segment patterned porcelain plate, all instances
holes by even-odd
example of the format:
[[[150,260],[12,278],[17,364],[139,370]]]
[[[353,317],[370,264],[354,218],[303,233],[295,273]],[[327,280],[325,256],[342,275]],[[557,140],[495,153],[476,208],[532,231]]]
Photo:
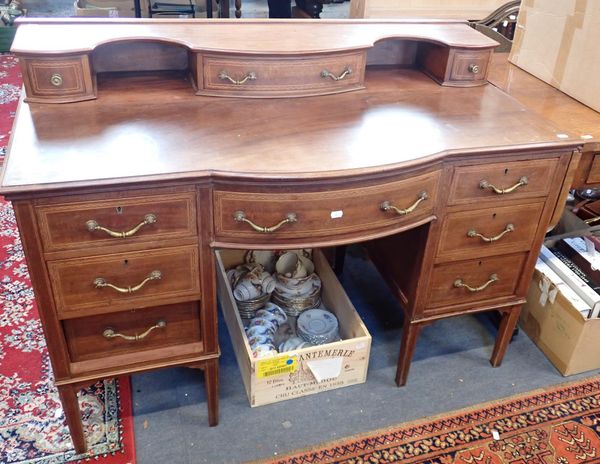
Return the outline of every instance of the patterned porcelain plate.
[[[310,309],[303,312],[299,315],[297,322],[297,331],[302,334],[305,334],[308,338],[317,337],[323,337],[328,338],[338,330],[338,321],[334,314],[325,310],[316,308],[318,309]]]

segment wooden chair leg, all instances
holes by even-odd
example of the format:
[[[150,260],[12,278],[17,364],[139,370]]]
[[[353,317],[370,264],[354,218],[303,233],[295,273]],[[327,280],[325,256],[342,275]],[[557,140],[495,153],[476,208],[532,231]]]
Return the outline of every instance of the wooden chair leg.
[[[506,311],[502,316],[499,327],[492,355],[490,361],[493,367],[497,367],[501,365],[504,356],[512,336],[520,314],[521,306],[519,306]]]
[[[396,383],[398,386],[402,386],[406,384],[407,379],[418,336],[421,329],[421,324],[414,324],[407,320],[405,320],[403,330],[400,351],[397,367],[396,378]]]
[[[85,437],[77,395],[78,388],[71,385],[63,385],[58,387],[59,394],[63,408],[66,420],[75,450],[79,454],[87,452],[87,445]]]
[[[219,378],[218,359],[206,361],[204,368],[204,378],[208,412],[208,418],[209,426],[214,426],[218,425],[219,419],[219,399],[218,395],[219,389]]]

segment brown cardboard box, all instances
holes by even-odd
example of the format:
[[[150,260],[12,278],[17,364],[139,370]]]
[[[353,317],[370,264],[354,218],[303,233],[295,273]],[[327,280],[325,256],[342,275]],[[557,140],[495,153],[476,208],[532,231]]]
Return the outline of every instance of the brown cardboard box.
[[[523,307],[520,319],[520,324],[523,329],[560,372],[566,376],[600,368],[600,318],[587,319],[581,314],[554,284],[550,283],[543,273],[536,269],[529,290],[526,303]],[[546,298],[550,292],[552,298]]]
[[[522,0],[514,41],[509,60],[521,68],[594,109],[600,112],[600,86],[598,82],[600,71],[600,0]]]
[[[322,300],[324,305],[335,314],[339,322],[341,341],[282,353],[270,358],[257,359],[253,357],[235,301],[226,275],[225,270],[243,262],[244,252],[239,250],[217,250],[217,279],[220,305],[226,322],[249,401],[252,407],[300,397],[324,391],[365,382],[367,373],[371,343],[371,337],[321,251],[315,250],[314,255],[315,268],[322,282]],[[339,370],[336,375],[317,382],[309,364],[316,362],[338,363]]]
[[[478,20],[482,19],[507,2],[507,0],[351,0],[350,13],[350,18],[433,18]]]

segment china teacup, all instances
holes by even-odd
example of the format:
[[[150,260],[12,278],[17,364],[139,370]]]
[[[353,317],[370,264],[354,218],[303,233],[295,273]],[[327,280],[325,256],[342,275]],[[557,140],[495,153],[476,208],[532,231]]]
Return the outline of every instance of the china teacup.
[[[255,325],[247,328],[246,333],[247,337],[250,338],[259,335],[272,335],[274,334],[273,325],[268,326],[260,325]]]
[[[250,250],[246,253],[245,260],[248,263],[256,263],[262,265],[267,272],[272,273],[275,269],[275,252],[266,250]]]
[[[274,343],[273,339],[270,335],[264,334],[260,334],[248,338],[248,341],[251,347],[252,348],[253,348],[258,345],[265,344],[269,344],[274,345]]]
[[[261,294],[261,290],[254,285],[249,279],[243,279],[239,281],[233,291],[234,297],[239,301],[246,301],[252,299],[258,298]]]
[[[287,316],[283,309],[278,306],[274,303],[268,302],[265,306],[261,311],[265,311],[278,321],[279,325],[280,325],[287,321]]]
[[[255,347],[252,351],[254,357],[256,358],[271,357],[277,354],[278,353],[274,345],[270,344],[260,344]]]
[[[279,257],[276,263],[275,267],[278,274],[288,277],[293,277],[296,271],[299,261],[298,255],[292,252],[286,252]]]

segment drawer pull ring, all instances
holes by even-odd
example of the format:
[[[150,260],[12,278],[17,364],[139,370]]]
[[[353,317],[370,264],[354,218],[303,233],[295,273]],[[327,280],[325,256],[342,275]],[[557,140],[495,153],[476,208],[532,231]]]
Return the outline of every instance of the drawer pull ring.
[[[100,288],[109,287],[121,293],[133,293],[139,291],[147,282],[155,280],[160,280],[162,277],[162,273],[158,270],[153,270],[143,281],[137,285],[133,287],[129,286],[125,288],[116,286],[107,282],[104,278],[100,277],[94,279],[93,284],[95,288]]]
[[[256,80],[257,76],[255,72],[249,72],[244,78],[240,80],[236,80],[229,76],[226,71],[222,71],[218,73],[218,78],[222,80],[227,80],[236,85],[241,85],[245,83],[250,80]]]
[[[50,82],[53,86],[58,87],[62,86],[63,82],[63,79],[61,75],[57,73],[53,74],[52,74],[50,78]]]
[[[478,65],[474,64],[470,64],[468,68],[468,71],[473,74],[477,74],[480,72],[480,68]]]
[[[109,327],[104,330],[102,334],[104,338],[110,339],[119,337],[129,341],[138,341],[142,340],[148,336],[153,330],[162,328],[166,327],[166,321],[160,319],[155,325],[149,328],[141,334],[136,334],[132,336],[122,334],[117,332],[112,328]]]
[[[489,189],[493,191],[497,194],[501,194],[510,193],[514,191],[520,187],[528,184],[528,179],[526,176],[522,176],[516,184],[511,187],[507,188],[499,188],[485,180],[481,180],[479,185],[480,189]]]
[[[421,202],[429,198],[427,192],[423,191],[419,193],[416,201],[412,205],[405,209],[401,209],[394,206],[388,201],[381,202],[380,209],[383,211],[392,211],[399,215],[403,216],[412,213],[416,209]]]
[[[470,292],[479,292],[485,289],[490,285],[500,279],[496,273],[490,275],[489,280],[483,284],[477,287],[472,287],[464,283],[462,279],[455,280],[453,286],[456,288],[466,288]]]
[[[86,227],[88,231],[92,232],[98,230],[104,231],[105,232],[112,237],[119,238],[126,238],[134,235],[144,226],[150,224],[156,223],[157,219],[155,214],[149,213],[144,216],[144,220],[132,229],[128,231],[122,232],[117,232],[103,227],[99,225],[97,221],[93,220],[88,220],[86,223]]]
[[[262,233],[271,233],[277,230],[285,224],[290,223],[297,222],[297,215],[294,213],[288,213],[287,217],[275,225],[269,227],[265,227],[259,226],[247,219],[246,214],[242,211],[236,211],[234,214],[234,220],[238,222],[244,222],[248,224],[255,230]]]
[[[515,229],[514,225],[509,223],[506,226],[504,230],[497,235],[492,237],[487,237],[481,234],[476,232],[476,230],[472,229],[467,232],[467,236],[471,238],[478,237],[482,239],[485,242],[491,243],[500,239],[509,232],[513,232]]]
[[[338,76],[337,76],[329,71],[325,70],[321,71],[321,74],[320,74],[322,78],[326,78],[328,77],[335,81],[339,81],[342,80],[347,77],[347,76],[352,74],[352,68],[348,67]]]

